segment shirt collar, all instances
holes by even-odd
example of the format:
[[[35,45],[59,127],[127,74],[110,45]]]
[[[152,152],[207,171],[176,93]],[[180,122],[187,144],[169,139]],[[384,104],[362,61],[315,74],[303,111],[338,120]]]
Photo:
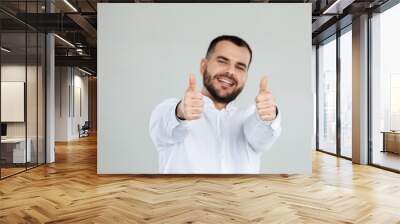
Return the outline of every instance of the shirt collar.
[[[205,104],[206,107],[210,107],[216,110],[217,110],[219,109],[215,108],[214,102],[208,97],[204,95],[203,96],[203,100]],[[231,101],[231,102],[227,104],[225,108],[221,110],[221,111],[225,109],[228,112],[233,110],[234,108],[235,110],[235,103],[236,105],[235,101]]]

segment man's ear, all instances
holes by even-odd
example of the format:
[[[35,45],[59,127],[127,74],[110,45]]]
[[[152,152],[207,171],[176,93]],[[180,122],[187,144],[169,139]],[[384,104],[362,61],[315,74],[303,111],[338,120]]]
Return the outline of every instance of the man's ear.
[[[207,67],[208,60],[206,58],[202,58],[200,64],[200,72],[203,77],[203,75]]]

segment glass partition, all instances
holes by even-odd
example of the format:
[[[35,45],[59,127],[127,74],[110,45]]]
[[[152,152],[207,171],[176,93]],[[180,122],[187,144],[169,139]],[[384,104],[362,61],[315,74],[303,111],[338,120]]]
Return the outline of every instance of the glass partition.
[[[35,28],[26,23],[20,21],[15,17],[22,16],[26,13],[44,13],[44,1],[0,1],[0,8],[8,10],[15,10],[10,14],[0,11],[0,45],[1,49],[0,64],[0,79],[1,83],[0,88],[1,92],[0,103],[1,138],[0,151],[0,177],[1,179],[37,166],[37,165],[45,163],[45,68],[45,61],[46,57],[45,46],[46,42],[45,35]]]
[[[31,162],[31,150],[27,151],[26,136],[26,80],[27,69],[26,60],[27,56],[26,39],[26,32],[20,32],[18,33],[1,33],[1,40],[2,53],[1,60],[1,104],[0,108],[1,114],[2,136],[0,148],[1,152],[1,175],[4,177],[26,170],[26,162]]]

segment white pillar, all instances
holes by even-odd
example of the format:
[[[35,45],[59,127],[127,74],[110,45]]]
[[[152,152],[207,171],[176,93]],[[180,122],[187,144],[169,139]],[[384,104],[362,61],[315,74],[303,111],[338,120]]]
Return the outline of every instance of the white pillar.
[[[47,144],[46,153],[46,163],[51,163],[55,161],[55,147],[54,143],[55,123],[55,74],[54,70],[55,66],[55,55],[54,50],[55,46],[54,41],[54,34],[47,34],[46,38],[47,38],[46,46],[47,48],[46,56],[47,64],[47,69],[46,84],[47,88],[46,95],[46,101],[47,105],[46,112],[47,117],[46,118],[46,146]]]
[[[352,60],[353,64],[352,69],[352,92],[353,96],[352,105],[352,162],[359,164],[368,164],[368,15],[365,14],[353,20],[352,29]]]
[[[55,47],[54,34],[50,33],[46,35],[46,63],[47,61],[46,68],[46,163],[50,163],[55,162],[55,146],[54,142],[55,124]],[[46,6],[49,12],[54,12],[54,7],[49,0],[45,2],[47,2]]]

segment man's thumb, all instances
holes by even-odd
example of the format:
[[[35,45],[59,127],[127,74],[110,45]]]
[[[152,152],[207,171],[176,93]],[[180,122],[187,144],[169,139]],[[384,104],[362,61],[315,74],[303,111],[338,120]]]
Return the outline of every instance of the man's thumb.
[[[267,76],[263,76],[260,82],[260,88],[259,93],[264,93],[268,91],[268,81]]]
[[[188,90],[195,91],[196,91],[196,79],[194,75],[192,73],[189,77],[189,86]]]

